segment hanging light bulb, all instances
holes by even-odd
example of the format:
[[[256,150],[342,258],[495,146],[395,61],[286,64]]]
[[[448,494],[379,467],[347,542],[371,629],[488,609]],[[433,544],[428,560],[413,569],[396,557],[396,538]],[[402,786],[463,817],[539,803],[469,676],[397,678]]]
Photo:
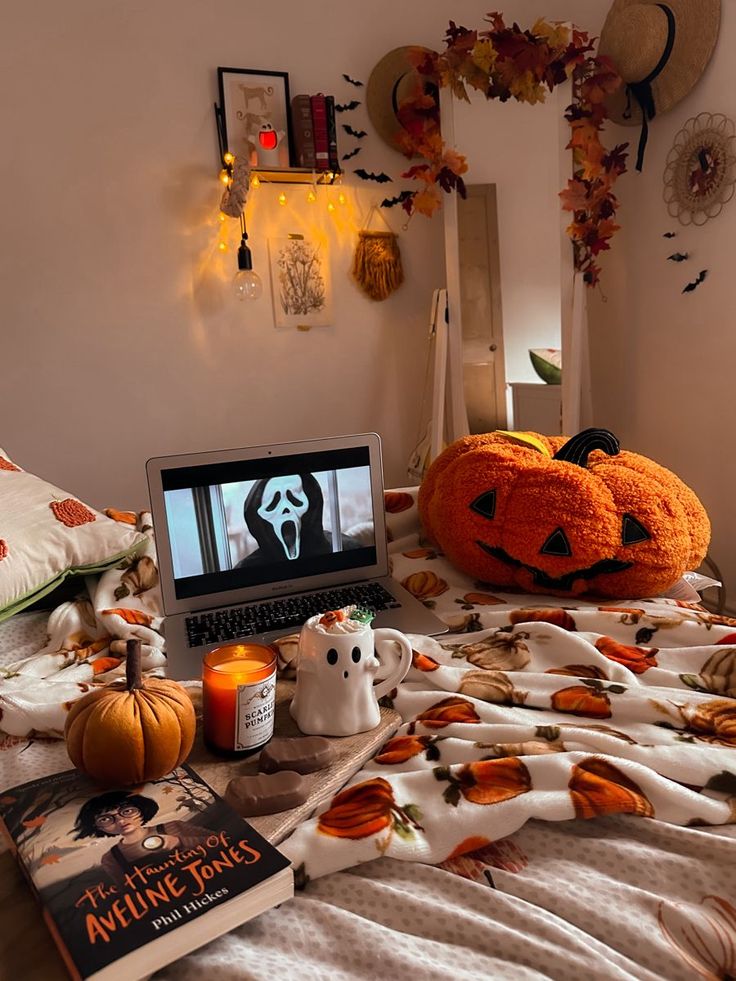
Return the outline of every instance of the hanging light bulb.
[[[327,205],[327,209],[329,213],[333,213],[335,210],[335,204],[330,200]]]
[[[229,151],[228,151],[223,155],[223,159],[226,165],[231,166],[234,162],[235,158],[233,154]]]
[[[344,193],[345,192],[340,191],[338,195],[338,203],[343,206],[346,202],[346,197]]]
[[[314,203],[317,198],[316,192],[313,185],[311,186],[307,194],[307,201],[310,203]]]
[[[252,262],[252,254],[247,244],[247,233],[245,227],[244,215],[241,213],[241,241],[238,251],[238,270],[233,280],[233,287],[236,297],[240,300],[256,300],[262,295],[262,282],[257,273],[253,271]]]
[[[280,205],[285,206],[287,203],[287,198],[286,194],[282,191],[279,195],[278,197],[278,201]]]
[[[229,186],[231,180],[231,176],[229,170],[225,169],[220,170],[219,179],[224,185]]]
[[[253,174],[252,178],[251,179],[251,186],[252,188],[256,188],[260,186],[260,180],[257,174]]]

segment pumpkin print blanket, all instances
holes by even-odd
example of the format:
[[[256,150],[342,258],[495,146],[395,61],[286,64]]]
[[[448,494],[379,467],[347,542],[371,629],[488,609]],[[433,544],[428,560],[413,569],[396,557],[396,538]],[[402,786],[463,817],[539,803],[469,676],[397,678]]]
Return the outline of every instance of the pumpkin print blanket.
[[[513,833],[531,819],[562,821],[623,813],[689,827],[736,826],[736,620],[707,612],[698,602],[668,598],[611,602],[512,595],[463,578],[435,550],[418,542],[414,495],[406,491],[387,494],[387,509],[393,520],[393,575],[447,621],[451,632],[436,638],[412,636],[413,667],[390,701],[404,720],[400,730],[322,812],[300,827],[283,846],[303,881],[383,855],[434,864],[475,852]]]
[[[708,612],[696,601],[662,597],[635,601],[574,600],[504,593],[466,578],[420,538],[414,493],[404,490],[386,493],[394,576],[447,622],[450,632],[435,638],[412,635],[413,667],[390,699],[404,721],[399,730],[351,781],[279,847],[292,861],[300,884],[358,866],[384,856],[383,872],[361,872],[368,880],[400,878],[391,861],[425,864],[492,886],[523,869],[535,848],[541,863],[547,842],[594,831],[610,840],[669,838],[672,851],[713,857],[710,879],[736,862],[736,620]],[[68,705],[92,685],[104,683],[124,669],[125,639],[135,635],[144,641],[148,670],[160,672],[164,659],[153,543],[145,557],[88,583],[88,595],[55,611],[47,622],[36,613],[14,618],[0,632],[0,777],[3,786],[69,765],[60,737]],[[703,882],[694,910],[660,904],[658,929],[685,977],[723,977],[736,972],[736,891],[721,883]],[[25,623],[25,649],[12,646],[13,623]],[[284,644],[282,664],[288,671],[289,643]],[[318,880],[303,895],[320,896]],[[697,929],[686,924],[697,913]]]

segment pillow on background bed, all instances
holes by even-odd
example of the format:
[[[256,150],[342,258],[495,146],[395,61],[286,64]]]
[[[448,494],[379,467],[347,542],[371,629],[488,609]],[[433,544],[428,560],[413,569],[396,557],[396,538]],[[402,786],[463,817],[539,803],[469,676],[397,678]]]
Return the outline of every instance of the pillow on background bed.
[[[21,469],[0,448],[0,622],[20,611],[53,590],[70,574],[100,572],[114,565],[139,548],[147,537],[94,510],[48,482]]]

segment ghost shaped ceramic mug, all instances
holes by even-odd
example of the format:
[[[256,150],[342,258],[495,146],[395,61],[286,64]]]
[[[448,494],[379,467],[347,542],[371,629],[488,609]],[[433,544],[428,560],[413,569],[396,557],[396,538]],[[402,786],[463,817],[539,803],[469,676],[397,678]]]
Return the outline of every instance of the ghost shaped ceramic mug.
[[[296,687],[289,711],[303,733],[313,735],[345,736],[367,731],[377,726],[381,718],[378,700],[401,682],[411,666],[412,652],[409,642],[403,634],[391,628],[371,629],[369,615],[348,607],[343,610],[313,616],[303,625],[300,635]],[[380,671],[381,678],[378,684],[373,683]]]

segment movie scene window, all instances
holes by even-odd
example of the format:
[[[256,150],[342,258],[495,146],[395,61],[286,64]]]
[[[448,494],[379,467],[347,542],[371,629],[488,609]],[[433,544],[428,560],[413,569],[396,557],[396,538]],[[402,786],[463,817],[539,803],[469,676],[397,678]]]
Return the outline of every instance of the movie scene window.
[[[298,565],[304,560],[376,546],[371,496],[370,472],[367,466],[289,474],[165,491],[174,576],[178,579],[223,572],[293,564]]]

